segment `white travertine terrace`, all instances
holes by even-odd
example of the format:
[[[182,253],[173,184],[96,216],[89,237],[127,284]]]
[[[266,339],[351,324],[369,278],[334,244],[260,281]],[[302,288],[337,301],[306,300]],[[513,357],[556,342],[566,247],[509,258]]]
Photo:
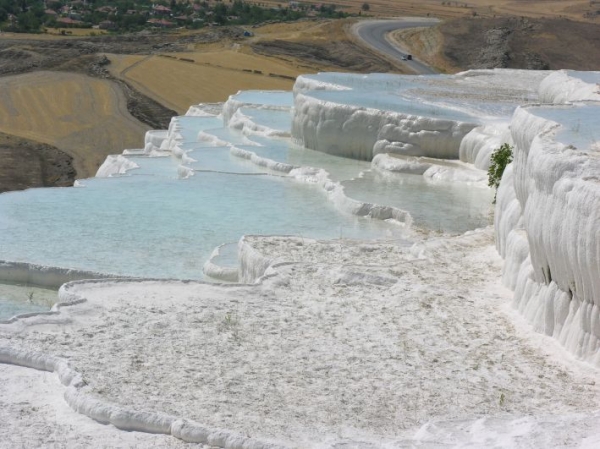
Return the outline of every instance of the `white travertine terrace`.
[[[537,99],[537,86],[545,73],[516,70],[474,70],[451,76],[423,77],[372,75],[326,74],[299,76],[294,87],[294,105],[292,127],[292,137],[308,148],[333,154],[370,161],[379,153],[393,153],[406,156],[422,156],[440,159],[459,159],[487,171],[489,157],[497,142],[506,137],[506,126],[514,106]]]
[[[528,72],[510,71],[505,74],[515,76],[514,84],[506,83],[508,77],[499,76],[499,89],[511,89],[520,82],[530,89],[532,80],[536,82],[538,98],[530,94],[529,101],[558,104],[554,107],[529,105],[518,107],[512,118],[499,116],[478,120],[475,113],[471,121],[459,116],[452,120],[452,112],[425,114],[411,111],[412,105],[403,103],[405,110],[397,111],[393,102],[402,100],[390,99],[390,109],[378,109],[359,95],[361,82],[348,76],[299,77],[295,90],[295,103],[292,136],[308,148],[359,159],[372,160],[373,166],[381,170],[436,176],[457,181],[461,176],[424,158],[459,159],[483,170],[488,169],[491,152],[505,142],[515,146],[514,164],[507,169],[498,194],[495,220],[498,250],[505,259],[504,283],[515,291],[515,305],[537,330],[555,337],[574,354],[595,364],[600,364],[600,215],[600,131],[600,108],[596,102],[600,100],[600,73],[561,71],[550,73],[542,80],[538,71],[527,81]],[[456,75],[452,83],[477,82],[479,77],[488,77],[502,72],[474,71]],[[570,106],[560,105],[571,101],[585,101],[589,104]],[[383,87],[372,94],[382,97],[385,91]],[[365,90],[374,89],[365,76]],[[424,104],[434,94],[423,94]],[[465,104],[460,104],[460,111],[465,112]],[[447,107],[447,99],[441,98],[443,105]],[[392,158],[390,152],[401,158]]]
[[[202,268],[210,277],[253,285],[217,285],[176,281],[73,281],[60,289],[60,303],[45,314],[24,316],[3,323],[15,332],[1,334],[0,362],[54,371],[66,388],[65,399],[74,410],[120,429],[164,433],[188,442],[199,442],[225,448],[266,449],[279,447],[280,427],[291,425],[306,447],[354,447],[362,442],[361,435],[350,433],[348,445],[336,432],[341,428],[364,425],[368,447],[388,431],[389,447],[408,441],[435,444],[450,440],[483,448],[504,438],[509,446],[524,436],[544,448],[545,431],[562,438],[560,425],[571,425],[586,434],[598,422],[596,383],[580,373],[554,369],[550,358],[515,337],[519,316],[511,321],[499,312],[509,293],[497,282],[502,262],[492,247],[491,229],[472,231],[454,239],[440,237],[418,242],[409,247],[399,243],[322,241],[302,237],[243,236],[238,243],[238,267],[220,266],[218,247]],[[596,366],[600,365],[600,72],[471,71],[453,76],[411,78],[376,75],[374,79],[348,74],[299,77],[294,90],[292,137],[310,149],[371,161],[372,169],[388,173],[418,174],[430,181],[465,183],[479,189],[484,182],[492,151],[506,142],[514,146],[514,162],[506,168],[498,193],[494,222],[497,251],[503,259],[503,284],[514,291],[514,306],[537,331],[557,339],[573,355]],[[267,169],[288,181],[314,185],[343,212],[409,224],[412,216],[401,209],[352,199],[326,169],[275,160],[261,153],[247,136],[287,138],[283,131],[254,122],[241,108],[259,109],[251,94],[233,95],[222,109],[223,122],[245,134],[235,143],[207,128],[196,133],[197,140],[214,147],[227,147],[229,154]],[[193,160],[187,154],[184,117],[172,121],[168,131],[148,131],[144,149],[107,159],[97,176],[122,175],[134,167],[126,155],[173,156],[180,178],[194,175]],[[55,286],[88,274],[37,267],[37,277],[31,278],[28,264],[0,263],[0,278]],[[199,400],[245,405],[242,414],[219,416],[197,405]],[[149,383],[136,385],[139,395],[103,376],[106,370],[129,376],[146,375]],[[76,369],[95,366],[96,380],[113,394],[110,401],[93,389]],[[270,380],[265,373],[282,375],[275,380],[286,394],[258,394],[256,387],[261,381],[270,390]],[[28,326],[57,323],[65,327],[59,332],[54,327],[47,335],[25,336]],[[326,430],[311,427],[315,415],[330,409],[333,422]],[[187,117],[214,118],[215,105],[190,107]],[[86,342],[92,353],[72,337],[89,328],[102,329]],[[205,388],[201,399],[186,391],[188,378],[200,379],[194,388]],[[129,338],[125,356],[106,343]],[[273,93],[272,110],[285,110],[283,93]],[[397,431],[399,424],[420,425],[412,437]],[[53,355],[57,340],[74,362]],[[253,418],[258,436],[250,437],[241,430]],[[176,405],[182,416],[163,413],[161,407]],[[110,366],[89,359],[104,351]],[[242,367],[253,370],[254,380],[246,385]],[[366,96],[354,96],[363,82],[372,90]],[[369,96],[392,99],[379,109]],[[276,401],[294,399],[290,414]],[[132,365],[143,353],[145,374]],[[84,304],[61,317],[61,306]],[[296,382],[318,383],[318,388],[296,387]],[[242,311],[240,322],[231,321],[231,311]],[[187,368],[172,376],[172,367],[179,363]],[[385,431],[376,426],[398,417]],[[187,344],[193,354],[180,355],[179,350]],[[234,423],[233,430],[220,429],[220,423]],[[379,394],[385,407],[371,400]],[[173,404],[159,401],[172,394]],[[185,419],[196,413],[202,420]]]
[[[522,107],[515,112],[510,126],[515,156],[514,161],[506,171],[499,189],[495,220],[498,250],[505,259],[504,280],[506,285],[515,291],[514,304],[537,330],[558,339],[566,348],[577,356],[596,365],[600,365],[600,155],[598,143],[600,135],[595,135],[600,124],[600,102],[570,105],[545,105]],[[552,74],[540,84],[540,89],[549,101],[580,99],[596,100],[598,85],[571,78],[565,83],[568,73],[558,72]],[[600,73],[589,73],[586,78],[600,80]],[[592,93],[588,98],[582,98],[582,92]],[[553,92],[551,99],[547,92]]]
[[[512,143],[508,123],[499,123],[497,124],[480,126],[475,128],[462,139],[459,149],[459,154],[460,160],[472,164],[477,168],[484,170],[488,170],[491,155],[495,149],[499,147],[504,143]]]
[[[600,101],[600,81],[596,72],[581,72],[566,70],[561,70],[552,73],[540,83],[538,92],[540,101],[544,103],[561,103],[577,101]]]
[[[126,173],[129,170],[133,169],[138,168],[138,165],[133,162],[125,157],[121,155],[109,155],[104,162],[99,168],[96,173],[96,177],[108,177]]]
[[[325,102],[304,94],[296,94],[295,99],[295,112],[292,124],[292,135],[308,148],[336,155],[365,160],[371,160],[377,153],[395,153],[412,156],[425,156],[443,159],[458,158],[458,148],[463,137],[477,125],[473,123],[432,118],[348,105]]]

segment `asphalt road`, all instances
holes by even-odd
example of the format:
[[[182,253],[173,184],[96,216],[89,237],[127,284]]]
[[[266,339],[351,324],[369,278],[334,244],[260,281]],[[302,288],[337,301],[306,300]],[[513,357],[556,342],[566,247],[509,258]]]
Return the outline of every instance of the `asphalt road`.
[[[402,60],[408,55],[393,45],[386,39],[386,35],[390,32],[399,29],[431,26],[437,24],[438,20],[423,20],[399,19],[397,20],[372,20],[359,22],[354,27],[354,31],[359,38],[367,45],[376,51],[394,59],[411,69],[417,74],[433,74],[437,73],[433,68],[415,59],[411,60]]]

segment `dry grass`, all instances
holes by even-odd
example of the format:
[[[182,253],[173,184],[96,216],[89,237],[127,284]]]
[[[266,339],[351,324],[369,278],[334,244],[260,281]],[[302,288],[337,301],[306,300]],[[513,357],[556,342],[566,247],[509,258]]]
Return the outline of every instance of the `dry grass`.
[[[172,55],[178,58],[185,58],[192,59],[198,64],[219,68],[228,69],[238,71],[249,70],[253,70],[289,76],[297,76],[299,73],[297,69],[285,63],[275,60],[231,50],[224,51],[200,53],[183,53]]]
[[[79,177],[92,176],[107,154],[120,153],[123,149],[140,147],[143,143],[143,137],[146,127],[132,117],[127,111],[124,96],[116,84],[75,74],[52,72],[38,72],[29,74],[0,78],[0,131],[55,146],[73,156]]]
[[[261,26],[252,30],[257,39],[279,39],[295,41],[310,39],[321,39],[325,35],[335,34],[338,37],[345,37],[343,30],[343,23],[350,21],[354,21],[357,19],[346,19],[342,20],[330,20],[304,21],[289,23],[281,23],[269,24]]]
[[[283,40],[295,42],[302,42],[311,41],[320,42],[338,40],[347,40],[353,36],[348,31],[350,26],[358,20],[357,18],[347,18],[349,19],[329,20],[305,21],[287,24],[288,23],[270,24],[259,27],[253,30],[255,34],[256,40]]]
[[[190,105],[202,102],[216,102],[225,101],[229,96],[240,90],[250,89],[269,90],[289,90],[293,85],[294,80],[268,75],[272,74],[293,77],[305,71],[274,59],[255,56],[228,50],[217,53],[202,53],[198,52],[145,57],[108,55],[114,62],[110,68],[114,75],[125,80],[138,90],[164,105],[181,113],[185,112]]]
[[[47,28],[44,33],[37,33],[33,34],[29,33],[20,33],[4,32],[0,33],[0,39],[23,40],[28,40],[32,39],[39,40],[47,40],[70,39],[74,37],[96,36],[108,34],[106,31],[102,30],[88,28],[84,29],[71,28],[67,29],[59,28]],[[69,32],[72,34],[62,36],[61,31]]]
[[[56,35],[62,35],[63,32],[69,36],[88,36],[103,35],[108,34],[108,31],[90,28],[47,28],[46,31],[47,34]]]

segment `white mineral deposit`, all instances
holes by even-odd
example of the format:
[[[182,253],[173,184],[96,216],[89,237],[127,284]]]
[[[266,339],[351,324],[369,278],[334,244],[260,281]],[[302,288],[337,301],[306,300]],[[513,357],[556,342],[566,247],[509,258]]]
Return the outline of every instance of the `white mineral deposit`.
[[[95,178],[79,180],[76,188],[30,190],[0,194],[0,280],[19,285],[0,289],[0,439],[0,447],[210,447],[255,449],[280,448],[404,448],[408,447],[589,448],[600,447],[600,162],[600,72],[476,70],[452,75],[416,76],[323,73],[298,77],[293,92],[239,92],[223,104],[193,105],[185,116],[173,118],[168,130],[148,131],[143,147],[107,158]],[[515,157],[505,170],[496,197],[486,182],[492,152],[506,143]],[[54,305],[48,303],[48,287],[58,289]]]

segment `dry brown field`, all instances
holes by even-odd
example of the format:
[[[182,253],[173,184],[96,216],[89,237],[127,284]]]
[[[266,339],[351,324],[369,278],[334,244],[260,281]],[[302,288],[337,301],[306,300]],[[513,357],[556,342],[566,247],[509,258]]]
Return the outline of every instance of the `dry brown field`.
[[[71,39],[77,37],[96,36],[109,34],[105,30],[101,30],[88,28],[47,28],[45,32],[37,34],[35,34],[4,32],[0,33],[0,39],[32,40],[30,39],[43,40]],[[71,33],[62,35],[62,31],[69,32]]]
[[[109,33],[105,30],[96,29],[90,28],[46,28],[45,33],[50,35],[54,35],[65,36],[63,35],[79,37],[84,36],[91,36],[104,35]]]
[[[254,43],[265,41],[280,40],[296,42],[320,43],[348,39],[344,28],[353,21],[306,21],[288,24],[272,24],[253,29],[254,37],[240,42],[224,41],[219,43],[190,45],[189,51],[181,53],[163,53],[149,56],[131,55],[107,55],[112,62],[109,68],[112,75],[125,81],[144,94],[166,106],[183,114],[190,105],[202,102],[217,102],[224,101],[231,95],[240,90],[256,89],[261,90],[288,90],[292,88],[295,77],[301,74],[327,70],[340,70],[340,68],[322,61],[313,63],[290,56],[281,55],[274,57],[257,54],[251,48]]]
[[[52,145],[62,150],[74,158],[74,165],[80,178],[94,175],[98,167],[108,154],[120,153],[124,148],[140,148],[143,144],[143,136],[147,128],[129,114],[123,94],[115,83],[70,73],[52,72],[36,72],[28,74],[0,78],[0,132]]]
[[[293,78],[303,71],[276,60],[242,53],[231,49],[218,52],[192,52],[145,56],[130,56],[108,55],[112,62],[110,70],[113,75],[126,81],[143,94],[180,113],[184,113],[190,105],[202,102],[217,102],[224,101],[231,95],[242,89],[275,90],[289,90],[293,85]]]

